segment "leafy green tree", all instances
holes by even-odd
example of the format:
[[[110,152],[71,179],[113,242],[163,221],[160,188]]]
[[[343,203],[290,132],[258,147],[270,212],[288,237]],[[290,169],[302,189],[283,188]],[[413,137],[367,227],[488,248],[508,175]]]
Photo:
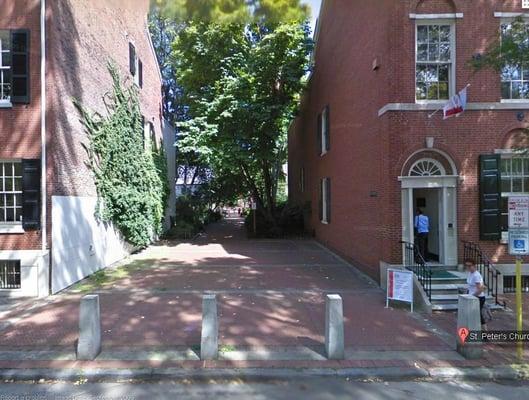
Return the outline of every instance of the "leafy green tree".
[[[283,22],[302,21],[308,18],[311,9],[306,5],[301,5],[299,0],[154,0],[153,4],[156,9],[164,15],[178,22],[186,22],[190,21],[199,22],[210,22],[219,24],[228,23],[246,23],[251,21],[255,17],[262,19],[266,19],[272,22]]]
[[[187,117],[179,125],[178,147],[180,152],[198,155],[203,165],[210,165],[216,178],[237,182],[244,191],[252,194],[271,220],[275,219],[276,193],[282,166],[287,158],[287,129],[297,109],[305,77],[310,67],[309,56],[312,46],[308,25],[295,23],[264,26],[260,24],[220,24],[190,23],[179,35],[174,44],[173,60],[178,82],[182,89],[182,99],[187,108]]]
[[[521,18],[517,18],[510,24],[503,26],[501,31],[501,35],[493,41],[487,48],[483,55],[474,58],[471,63],[476,69],[491,68],[499,72],[503,70],[504,67],[509,65],[518,66],[523,64],[527,65],[529,62],[529,28],[527,22]]]

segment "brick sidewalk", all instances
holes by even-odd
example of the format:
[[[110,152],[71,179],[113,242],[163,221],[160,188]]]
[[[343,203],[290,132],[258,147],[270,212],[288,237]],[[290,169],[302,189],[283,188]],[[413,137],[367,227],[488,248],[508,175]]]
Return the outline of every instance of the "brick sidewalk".
[[[438,332],[443,330],[452,336],[455,318],[453,314],[426,316],[412,315],[405,309],[385,309],[384,293],[368,279],[310,240],[246,240],[241,220],[231,219],[211,226],[205,235],[187,243],[161,242],[132,257],[129,264],[99,286],[85,281],[76,287],[99,293],[101,301],[103,344],[106,350],[125,345],[131,352],[146,347],[158,348],[195,347],[200,344],[201,295],[206,291],[218,292],[220,332],[220,345],[236,348],[322,346],[324,338],[324,295],[329,292],[341,294],[344,300],[345,342],[349,350],[396,351],[408,352],[423,351],[451,353],[454,345]],[[213,366],[311,367],[373,367],[421,365],[436,366],[472,366],[511,363],[514,359],[505,351],[489,347],[484,361],[446,360],[413,360],[396,358],[392,360],[298,361],[222,361],[205,364],[199,361],[103,360],[87,363],[65,360],[0,360],[0,368],[16,367],[20,368],[97,366],[103,368],[111,366],[130,367],[188,366],[194,368]],[[84,294],[73,289],[52,298],[52,302],[23,317],[0,331],[0,351],[23,349],[30,352],[52,347],[72,353],[77,339],[79,299]],[[0,319],[4,324],[22,313],[24,309],[15,309]]]

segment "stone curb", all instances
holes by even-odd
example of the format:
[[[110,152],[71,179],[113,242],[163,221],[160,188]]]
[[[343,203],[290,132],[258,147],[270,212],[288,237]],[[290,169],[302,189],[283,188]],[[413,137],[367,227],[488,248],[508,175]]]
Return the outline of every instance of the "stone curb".
[[[244,368],[222,369],[145,368],[133,369],[6,369],[0,369],[0,381],[34,381],[45,380],[74,382],[79,381],[87,381],[148,380],[160,381],[185,379],[189,380],[222,379],[270,380],[303,378],[312,377],[334,377],[347,378],[353,380],[375,380],[396,381],[413,380],[417,379],[432,381],[459,380],[486,381],[495,380],[529,380],[529,375],[505,365],[493,368],[400,368],[396,367],[374,368],[346,368],[342,369],[324,368]]]

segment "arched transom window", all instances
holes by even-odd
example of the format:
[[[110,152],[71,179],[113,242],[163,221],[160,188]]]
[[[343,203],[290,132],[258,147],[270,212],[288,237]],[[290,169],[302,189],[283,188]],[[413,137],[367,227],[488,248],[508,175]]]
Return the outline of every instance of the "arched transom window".
[[[423,177],[428,176],[441,176],[446,174],[445,168],[443,167],[441,163],[436,160],[432,159],[420,159],[411,167],[409,176]]]

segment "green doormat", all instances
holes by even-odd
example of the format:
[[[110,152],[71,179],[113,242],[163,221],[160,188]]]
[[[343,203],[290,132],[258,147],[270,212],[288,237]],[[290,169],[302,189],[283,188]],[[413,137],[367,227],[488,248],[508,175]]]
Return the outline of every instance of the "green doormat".
[[[433,270],[432,273],[432,278],[445,278],[456,279],[460,279],[460,277],[451,273],[451,272],[443,270]]]

